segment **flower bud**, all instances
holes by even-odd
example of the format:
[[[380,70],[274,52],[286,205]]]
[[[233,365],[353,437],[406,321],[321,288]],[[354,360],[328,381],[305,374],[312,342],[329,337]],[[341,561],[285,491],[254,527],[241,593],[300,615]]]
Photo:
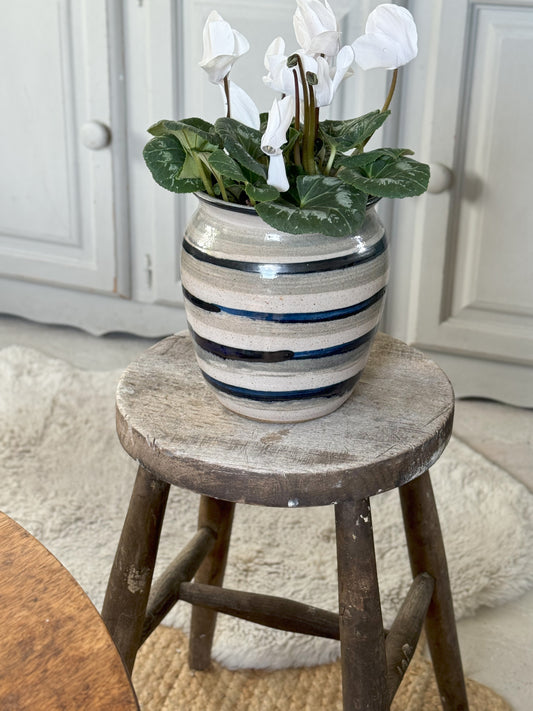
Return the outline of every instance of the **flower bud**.
[[[243,35],[231,27],[216,11],[212,11],[208,17],[203,29],[203,56],[199,64],[207,72],[210,82],[217,84],[221,83],[228,74],[236,60],[249,50],[249,43]]]

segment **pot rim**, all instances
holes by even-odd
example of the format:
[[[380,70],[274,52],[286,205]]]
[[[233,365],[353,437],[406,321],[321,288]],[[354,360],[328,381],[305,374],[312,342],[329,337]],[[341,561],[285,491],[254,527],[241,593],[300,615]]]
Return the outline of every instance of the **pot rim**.
[[[225,210],[260,217],[253,206],[227,202],[219,198],[211,196],[202,191],[199,191],[194,193],[198,200]],[[368,196],[366,209],[369,209],[378,203],[381,199],[381,197],[375,196]]]

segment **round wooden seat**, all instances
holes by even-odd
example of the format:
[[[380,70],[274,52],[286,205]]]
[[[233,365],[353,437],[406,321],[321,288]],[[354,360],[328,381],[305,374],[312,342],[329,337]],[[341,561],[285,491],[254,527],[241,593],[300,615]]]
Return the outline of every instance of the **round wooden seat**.
[[[188,661],[192,669],[208,669],[217,612],[222,612],[281,629],[340,639],[344,710],[387,711],[415,649],[424,620],[444,711],[468,710],[444,549],[428,469],[441,455],[451,434],[454,400],[451,384],[438,366],[419,352],[388,336],[378,334],[364,372],[352,396],[340,409],[321,419],[295,424],[273,424],[246,419],[224,409],[209,390],[198,369],[188,334],[178,334],[156,344],[126,369],[117,388],[117,430],[124,449],[140,464],[106,593],[102,616],[129,669],[133,667],[138,648],[178,600],[193,604]],[[281,507],[333,505],[335,509],[339,611],[322,610],[276,596],[225,589],[223,583],[235,506],[240,503]],[[383,629],[375,556],[370,497],[398,487],[414,582],[389,632]],[[153,570],[170,484],[200,493],[198,532],[152,587]]]
[[[366,367],[353,395],[339,410],[321,419],[294,425],[261,423],[243,418],[224,409],[212,395],[199,372],[190,340],[185,333],[164,340],[147,351],[124,372],[117,389],[117,429],[121,443],[130,456],[171,484],[228,501],[283,507],[325,505],[351,499],[360,499],[401,485],[427,470],[441,454],[451,434],[454,404],[453,392],[447,377],[437,365],[419,352],[392,338],[379,333]]]

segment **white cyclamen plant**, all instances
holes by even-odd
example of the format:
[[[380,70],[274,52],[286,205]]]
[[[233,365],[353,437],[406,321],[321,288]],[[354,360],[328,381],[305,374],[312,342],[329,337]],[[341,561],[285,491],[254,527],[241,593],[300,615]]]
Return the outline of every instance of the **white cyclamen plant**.
[[[412,16],[405,8],[392,4],[381,4],[369,15],[364,34],[349,45],[342,46],[337,20],[327,0],[298,0],[293,25],[299,48],[287,56],[283,38],[277,37],[266,50],[264,83],[278,94],[268,114],[261,114],[247,93],[228,78],[236,60],[248,51],[249,43],[241,33],[234,29],[214,10],[209,16],[203,31],[204,52],[200,64],[211,82],[221,87],[227,113],[212,124],[198,118],[159,121],[148,130],[154,137],[145,147],[144,158],[155,180],[163,187],[174,192],[203,192],[228,202],[253,206],[258,214],[272,227],[295,234],[318,232],[331,236],[355,234],[362,224],[369,199],[382,197],[401,198],[422,194],[428,187],[429,167],[409,157],[413,151],[396,148],[382,148],[364,151],[368,142],[390,114],[389,106],[395,89],[399,69],[417,55],[417,30]],[[389,93],[382,108],[349,120],[320,120],[320,108],[329,105],[343,79],[353,73],[350,68],[354,62],[363,69],[382,68],[393,71]]]

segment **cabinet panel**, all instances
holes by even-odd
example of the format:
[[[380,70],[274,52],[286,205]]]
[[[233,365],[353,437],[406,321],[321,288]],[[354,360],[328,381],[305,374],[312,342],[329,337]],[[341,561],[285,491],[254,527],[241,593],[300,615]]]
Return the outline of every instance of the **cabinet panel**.
[[[492,397],[517,404],[533,406],[533,256],[530,236],[533,225],[530,170],[524,157],[533,154],[533,142],[529,119],[533,111],[533,97],[527,89],[533,58],[533,2],[443,0],[429,4],[417,0],[409,3],[419,27],[420,54],[408,71],[402,99],[403,111],[402,144],[413,147],[421,160],[448,166],[454,175],[451,189],[398,203],[395,207],[395,228],[391,285],[387,315],[388,330],[442,359],[458,394]]]
[[[524,88],[528,84],[533,54],[533,8],[497,8],[481,6],[474,8],[469,29],[466,84],[460,112],[468,118],[461,134],[458,186],[451,209],[459,214],[456,237],[457,244],[454,271],[455,276],[450,315],[459,318],[468,316],[465,310],[475,309],[479,320],[486,320],[485,313],[514,315],[518,326],[522,316],[533,316],[533,242],[525,236],[533,233],[533,210],[531,206],[531,172],[525,156],[533,156],[533,137],[530,118],[533,101]]]
[[[108,292],[116,291],[118,237],[113,211],[115,195],[111,149],[107,146],[111,116],[108,22],[105,0],[50,0],[45,3],[34,0],[22,0],[3,6],[0,40],[2,66],[12,68],[4,72],[0,90],[1,119],[3,140],[0,185],[0,275],[51,284]],[[81,142],[80,129],[89,122],[98,122],[89,126],[89,138],[100,130],[102,146],[99,150],[90,150]]]

